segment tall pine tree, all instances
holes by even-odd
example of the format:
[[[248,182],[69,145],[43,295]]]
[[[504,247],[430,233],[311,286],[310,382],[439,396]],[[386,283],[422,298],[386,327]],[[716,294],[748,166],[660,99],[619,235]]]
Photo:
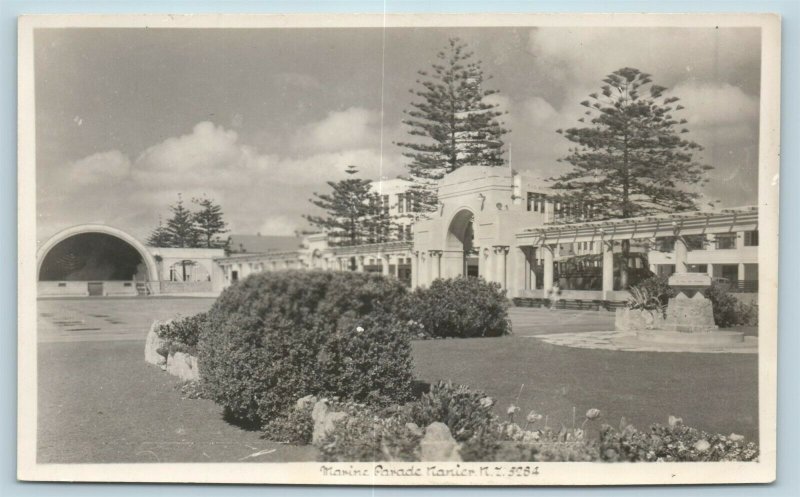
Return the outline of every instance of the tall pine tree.
[[[194,215],[194,220],[202,245],[208,248],[217,248],[224,247],[225,243],[219,239],[219,235],[223,234],[228,232],[227,224],[224,220],[221,206],[215,203],[209,198],[204,197],[202,198],[195,198],[191,201],[197,205],[199,209]]]
[[[416,205],[422,211],[431,211],[436,209],[438,201],[436,196],[437,180],[462,166],[502,166],[505,162],[503,158],[503,135],[508,132],[498,119],[503,113],[497,110],[497,105],[486,102],[486,98],[498,92],[483,88],[485,80],[480,61],[473,60],[473,53],[457,38],[452,38],[444,49],[437,54],[438,61],[432,65],[431,71],[418,71],[421,78],[416,82],[423,88],[410,91],[422,100],[410,103],[411,109],[404,112],[409,117],[403,121],[409,128],[409,134],[414,141],[397,143],[406,150],[402,154],[412,160],[408,165],[409,175],[414,184],[411,190]]]
[[[155,247],[172,247],[172,242],[170,234],[167,229],[163,224],[160,215],[159,217],[159,223],[157,227],[152,231],[147,240],[148,245]]]
[[[684,126],[688,121],[674,117],[674,113],[683,109],[676,96],[665,96],[667,88],[654,84],[649,74],[627,66],[612,73],[605,78],[599,92],[590,94],[590,99],[580,103],[587,109],[579,127],[556,131],[576,144],[562,160],[572,165],[572,170],[554,179],[552,187],[560,192],[561,201],[585,206],[572,212],[591,213],[594,219],[625,218],[663,212],[694,210],[700,193],[685,190],[687,185],[698,186],[707,182],[706,172],[712,168],[697,161],[694,154],[703,149],[696,143],[681,136],[689,132]],[[622,243],[623,254],[621,271],[622,287],[627,288],[627,263],[631,242],[627,240]]]
[[[345,172],[352,177],[336,182],[327,182],[332,192],[328,194],[314,193],[314,198],[308,200],[314,205],[326,212],[324,216],[304,215],[305,219],[312,225],[328,233],[330,244],[334,246],[348,246],[386,241],[389,234],[388,212],[383,206],[382,198],[372,190],[371,181],[355,177],[358,172],[357,167],[350,165]]]
[[[173,216],[167,221],[166,230],[171,240],[173,247],[190,248],[194,248],[199,246],[199,233],[193,213],[184,207],[180,193],[177,202],[170,207]]]

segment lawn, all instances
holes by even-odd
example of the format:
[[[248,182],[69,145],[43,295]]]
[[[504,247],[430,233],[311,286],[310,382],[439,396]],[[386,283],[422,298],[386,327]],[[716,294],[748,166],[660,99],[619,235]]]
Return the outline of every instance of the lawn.
[[[168,299],[38,301],[45,331],[40,326],[39,361],[39,462],[139,462],[286,461],[314,459],[314,448],[289,446],[261,440],[259,432],[246,431],[223,421],[221,409],[208,400],[182,399],[178,380],[143,362],[144,336],[152,315],[161,318],[206,309],[212,301]],[[586,410],[594,406],[603,412],[603,420],[617,426],[621,416],[642,429],[652,422],[665,422],[669,415],[682,416],[687,424],[711,431],[757,437],[757,355],[745,354],[650,353],[578,349],[546,344],[533,337],[542,333],[593,329],[591,322],[598,319],[600,328],[606,327],[610,317],[604,314],[534,313],[527,311],[511,313],[518,334],[508,337],[459,340],[415,341],[412,348],[417,376],[426,383],[446,379],[480,388],[497,400],[498,414],[503,414],[512,401],[520,406],[522,417],[532,408],[548,416],[550,426],[571,425],[574,406],[580,423]]]
[[[581,423],[585,411],[593,407],[602,410],[604,422],[617,427],[622,416],[641,429],[655,422],[666,423],[669,415],[681,416],[686,424],[706,430],[727,434],[734,432],[753,440],[758,434],[757,358],[756,354],[712,354],[614,351],[582,349],[550,345],[531,337],[508,336],[496,338],[420,341],[414,343],[415,368],[420,379],[429,382],[445,379],[479,388],[497,400],[498,414],[504,414],[510,403],[520,405],[522,417],[532,409],[549,416],[549,425],[559,427],[561,422],[571,427],[573,406]]]

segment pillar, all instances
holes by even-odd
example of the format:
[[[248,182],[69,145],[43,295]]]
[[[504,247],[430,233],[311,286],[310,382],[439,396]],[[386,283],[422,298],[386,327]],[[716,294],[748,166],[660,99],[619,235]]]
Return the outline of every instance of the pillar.
[[[513,279],[515,283],[516,296],[524,296],[524,291],[530,289],[530,260],[528,255],[529,251],[529,247],[519,246],[514,252],[514,264],[512,268]]]
[[[496,258],[496,273],[495,280],[500,284],[502,289],[507,289],[508,278],[507,277],[507,255],[509,250],[509,246],[495,246],[494,251]]]
[[[744,276],[746,275],[745,264],[743,263],[739,263],[738,266],[738,270],[737,277],[738,281],[745,281],[746,277]]]
[[[607,299],[608,297],[607,292],[612,292],[614,289],[614,267],[613,246],[613,242],[601,242],[603,251],[602,268],[602,283],[603,297]]]
[[[382,274],[385,276],[389,276],[390,272],[389,271],[389,256],[387,255],[382,255],[381,257],[382,269]]]
[[[685,242],[682,237],[676,236],[674,249],[675,263],[675,273],[686,273],[687,271],[686,263],[687,259],[687,248]]]
[[[554,248],[549,245],[543,245],[541,248],[543,255],[544,263],[543,279],[544,277],[543,286],[544,297],[547,297],[549,291],[553,286],[553,278],[554,276],[553,271],[554,253],[553,255]]]
[[[413,255],[411,261],[412,265],[411,270],[411,288],[413,289],[419,287],[419,252],[414,250]]]
[[[442,251],[436,250],[438,251],[431,251],[431,256],[433,267],[433,271],[434,279],[438,279],[442,277],[441,266],[442,255]]]
[[[364,272],[364,256],[356,256],[356,271],[359,272]]]

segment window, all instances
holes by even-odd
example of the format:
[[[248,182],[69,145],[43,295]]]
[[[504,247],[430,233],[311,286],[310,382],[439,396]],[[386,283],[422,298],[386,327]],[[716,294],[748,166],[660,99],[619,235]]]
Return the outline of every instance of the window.
[[[760,233],[756,230],[754,231],[749,231],[744,233],[744,246],[759,246],[759,240],[758,233]]]
[[[389,199],[389,195],[383,195],[382,198],[382,206],[385,213],[388,214],[389,212],[390,204]]]
[[[527,210],[533,212],[544,212],[544,208],[545,196],[539,193],[529,192],[527,195]]]
[[[404,213],[405,207],[405,194],[399,194],[397,195],[398,201],[398,213]]]
[[[716,236],[715,242],[716,244],[716,249],[720,250],[735,249],[736,247],[736,234],[727,234],[721,235],[721,234]]]

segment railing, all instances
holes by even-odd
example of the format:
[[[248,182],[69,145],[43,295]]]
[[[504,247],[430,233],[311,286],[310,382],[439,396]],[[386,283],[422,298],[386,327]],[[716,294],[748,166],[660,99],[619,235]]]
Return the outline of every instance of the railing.
[[[758,284],[758,280],[730,280],[729,285],[728,291],[732,293],[757,293],[759,285]]]

